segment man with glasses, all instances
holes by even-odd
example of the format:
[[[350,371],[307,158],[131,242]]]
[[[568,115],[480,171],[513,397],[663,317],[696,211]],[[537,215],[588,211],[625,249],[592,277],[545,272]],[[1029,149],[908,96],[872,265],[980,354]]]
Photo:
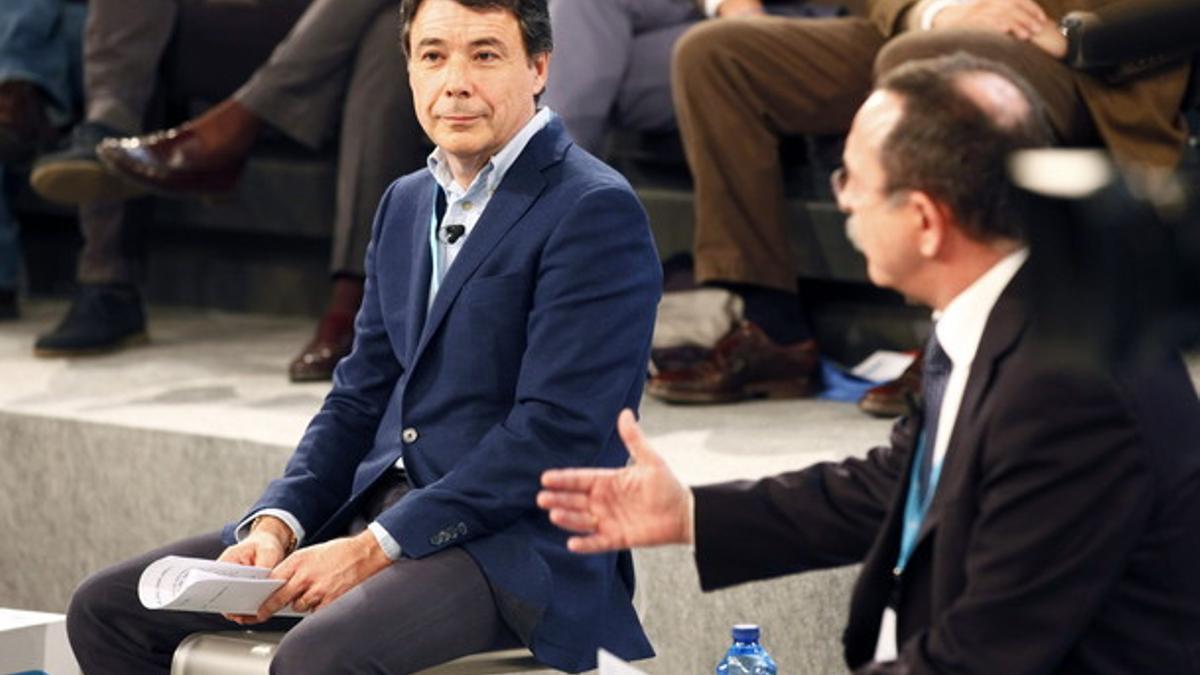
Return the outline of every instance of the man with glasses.
[[[834,185],[850,238],[866,255],[870,279],[935,308],[935,330],[925,350],[922,412],[897,421],[889,443],[863,456],[755,481],[685,488],[648,445],[628,411],[618,425],[635,463],[625,469],[550,471],[538,501],[556,524],[578,533],[567,544],[578,553],[673,543],[693,543],[701,584],[706,590],[813,569],[862,563],[844,636],[845,662],[858,673],[1185,673],[1200,667],[1200,538],[1200,402],[1178,354],[1170,350],[1138,362],[1070,369],[1036,334],[1029,310],[1034,293],[1024,237],[1028,217],[1005,172],[1013,150],[1046,145],[1051,139],[1040,100],[1026,81],[999,64],[959,55],[907,64],[886,75],[855,116]]]

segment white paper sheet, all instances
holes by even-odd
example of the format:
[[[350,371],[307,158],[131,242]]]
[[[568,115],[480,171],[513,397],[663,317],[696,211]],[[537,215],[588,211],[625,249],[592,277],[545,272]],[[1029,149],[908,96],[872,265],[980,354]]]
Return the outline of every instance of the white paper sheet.
[[[264,601],[278,588],[284,584],[283,580],[268,579],[268,569],[202,559],[177,556],[167,556],[149,564],[139,579],[138,593],[140,602],[149,609],[156,609],[234,614],[256,614]],[[279,616],[303,616],[288,609],[275,614]]]
[[[862,379],[880,383],[889,382],[898,378],[912,363],[915,357],[912,353],[883,350],[878,350],[870,355],[851,370],[852,374]]]

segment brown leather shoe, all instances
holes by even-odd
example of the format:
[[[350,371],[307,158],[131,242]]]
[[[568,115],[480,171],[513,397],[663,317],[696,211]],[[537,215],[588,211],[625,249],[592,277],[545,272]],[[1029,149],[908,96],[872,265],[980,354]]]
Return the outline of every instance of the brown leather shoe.
[[[143,136],[104,140],[96,148],[97,156],[106,168],[124,179],[154,192],[171,194],[201,196],[226,194],[234,189],[245,161],[245,154],[231,157],[211,152],[196,131],[185,126]]]
[[[0,163],[18,162],[27,159],[39,150],[52,144],[57,136],[57,131],[51,124],[46,113],[46,100],[39,87],[27,81],[11,80],[0,84]]]
[[[798,398],[814,395],[819,389],[819,363],[816,343],[812,340],[785,346],[777,345],[756,325],[749,321],[742,321],[714,347],[705,360],[685,369],[661,372],[648,381],[647,393],[670,403],[723,403],[755,398]]]
[[[907,369],[896,379],[869,389],[858,402],[858,407],[867,414],[878,417],[897,417],[909,413],[915,401],[919,400],[921,393],[922,354],[919,350],[912,353],[916,357]]]
[[[328,313],[320,321],[315,335],[289,366],[289,377],[292,382],[313,382],[330,380],[334,369],[340,359],[348,355],[352,348],[354,332],[353,327],[354,315],[339,313]]]

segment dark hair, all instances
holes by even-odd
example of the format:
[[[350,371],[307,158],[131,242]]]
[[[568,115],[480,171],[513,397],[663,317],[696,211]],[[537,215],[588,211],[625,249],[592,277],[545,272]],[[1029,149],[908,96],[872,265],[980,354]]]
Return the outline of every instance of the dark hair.
[[[998,238],[1023,239],[1027,218],[1022,197],[1007,175],[1008,156],[1016,150],[1053,145],[1055,138],[1045,114],[1043,101],[1024,78],[1005,65],[959,52],[948,56],[910,61],[882,76],[877,88],[897,94],[903,99],[903,114],[885,140],[879,156],[888,180],[888,191],[915,190],[925,192],[948,206],[969,236],[981,242]],[[984,109],[964,90],[968,77],[989,73],[1009,81],[1021,92],[1027,104],[1023,110]]]
[[[536,55],[553,52],[553,38],[547,0],[453,0],[474,11],[505,10],[517,18],[527,56],[531,61]],[[400,9],[402,46],[406,57],[410,57],[410,34],[412,22],[424,0],[402,0]]]

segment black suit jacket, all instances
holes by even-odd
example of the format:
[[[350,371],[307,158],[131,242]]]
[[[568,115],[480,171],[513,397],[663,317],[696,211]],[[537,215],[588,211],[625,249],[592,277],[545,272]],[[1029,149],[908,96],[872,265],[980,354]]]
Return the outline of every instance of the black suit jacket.
[[[890,443],[858,458],[757,481],[703,487],[696,490],[696,559],[704,589],[811,569],[863,562],[844,635],[845,657],[850,668],[862,667],[872,659],[884,607],[893,602],[898,614],[899,663],[869,667],[879,672],[1030,673],[1200,673],[1200,404],[1181,360],[1176,355],[1126,373],[1065,370],[1039,346],[1028,326],[1027,269],[1018,274],[993,309],[971,370],[935,496],[905,574],[894,576],[907,482],[919,418],[903,418],[895,425]]]

